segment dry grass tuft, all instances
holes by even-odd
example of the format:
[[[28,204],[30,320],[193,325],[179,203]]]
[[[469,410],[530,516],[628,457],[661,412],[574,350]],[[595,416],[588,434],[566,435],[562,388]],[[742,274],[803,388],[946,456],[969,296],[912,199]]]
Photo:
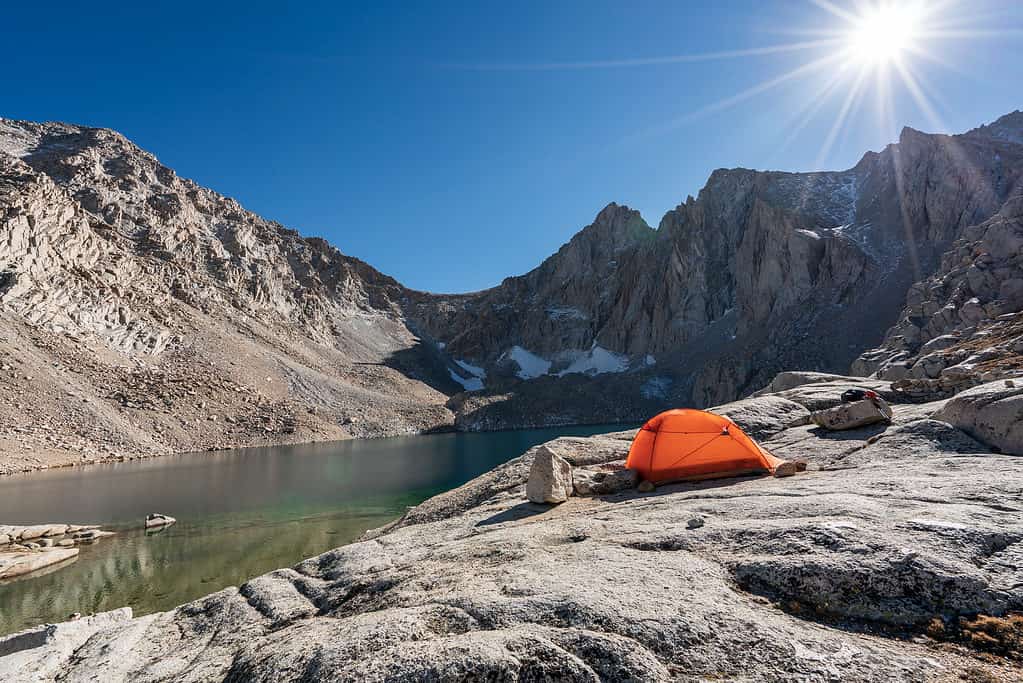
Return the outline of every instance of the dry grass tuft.
[[[971,619],[960,617],[958,625],[959,640],[973,648],[984,652],[988,652],[1023,662],[1023,613],[1010,613],[1003,617],[979,615]]]

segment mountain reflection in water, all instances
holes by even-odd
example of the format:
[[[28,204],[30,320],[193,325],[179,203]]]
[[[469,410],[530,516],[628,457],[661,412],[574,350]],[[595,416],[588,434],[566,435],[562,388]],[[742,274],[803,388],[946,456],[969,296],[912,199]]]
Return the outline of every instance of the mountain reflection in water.
[[[0,523],[99,523],[119,534],[82,547],[78,560],[60,569],[0,585],[0,634],[42,623],[63,620],[72,612],[90,613],[130,605],[137,615],[164,610],[280,567],[284,567],[358,538],[366,530],[386,523],[425,498],[458,485],[544,441],[566,434],[585,435],[620,430],[622,426],[593,426],[471,434],[450,434],[298,445],[163,457],[151,460],[55,470],[0,478]],[[177,517],[178,524],[148,535],[141,527],[144,516],[153,511]]]

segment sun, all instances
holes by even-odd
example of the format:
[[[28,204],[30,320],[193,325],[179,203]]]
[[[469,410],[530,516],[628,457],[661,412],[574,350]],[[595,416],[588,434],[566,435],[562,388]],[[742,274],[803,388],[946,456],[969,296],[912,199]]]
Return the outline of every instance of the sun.
[[[853,22],[845,38],[846,48],[849,58],[863,65],[882,66],[899,60],[905,52],[915,47],[919,29],[920,17],[911,7],[902,5],[883,5],[866,8]]]
[[[537,71],[638,68],[733,59],[754,59],[761,63],[776,55],[789,55],[791,69],[765,74],[763,79],[625,139],[665,132],[787,87],[794,99],[784,148],[825,112],[834,113],[833,121],[821,145],[818,161],[822,164],[852,117],[873,113],[874,123],[892,139],[898,135],[898,113],[908,106],[915,106],[934,130],[948,129],[940,118],[930,73],[942,69],[967,78],[973,77],[957,62],[967,55],[954,45],[955,41],[1001,40],[1015,47],[1023,28],[1008,10],[1008,5],[1019,5],[1023,0],[1000,0],[1006,7],[1004,11],[993,7],[980,11],[980,0],[802,0],[820,11],[808,12],[806,25],[791,25],[791,12],[778,24],[763,27],[772,33],[798,35],[790,41],[694,53],[581,61],[470,65],[463,68],[488,70]],[[759,3],[768,7],[778,3]]]

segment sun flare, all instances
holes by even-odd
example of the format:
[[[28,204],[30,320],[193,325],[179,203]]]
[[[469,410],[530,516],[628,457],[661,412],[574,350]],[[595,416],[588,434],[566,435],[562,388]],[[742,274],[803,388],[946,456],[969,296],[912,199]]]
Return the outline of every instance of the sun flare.
[[[893,5],[884,5],[866,9],[853,24],[846,37],[846,49],[852,59],[864,65],[883,65],[899,60],[906,51],[915,47],[920,17],[909,7]]]
[[[626,136],[626,140],[667,132],[687,123],[735,107],[771,92],[788,89],[794,98],[789,133],[782,146],[789,144],[825,112],[835,117],[822,143],[818,161],[823,163],[853,117],[873,115],[875,125],[886,131],[889,139],[898,134],[896,113],[907,106],[915,106],[934,130],[946,129],[938,110],[938,101],[929,72],[942,70],[973,78],[961,65],[970,56],[955,44],[971,40],[1017,40],[1023,29],[1006,9],[989,8],[981,13],[977,0],[804,0],[819,11],[807,13],[806,25],[765,26],[772,32],[797,36],[790,41],[701,52],[598,60],[456,65],[460,68],[490,71],[563,71],[663,67],[667,65],[739,59],[766,61],[774,55],[790,58],[790,69],[764,74],[762,79],[648,129]]]

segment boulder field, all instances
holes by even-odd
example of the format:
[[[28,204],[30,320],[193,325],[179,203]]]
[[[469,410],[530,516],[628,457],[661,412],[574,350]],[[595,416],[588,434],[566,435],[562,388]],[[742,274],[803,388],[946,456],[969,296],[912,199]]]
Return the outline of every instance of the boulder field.
[[[602,496],[573,496],[557,506],[528,503],[524,487],[534,456],[552,454],[579,468],[623,459],[633,432],[554,440],[408,511],[401,519],[353,543],[164,613],[76,622],[74,628],[51,629],[46,639],[21,636],[21,648],[0,643],[0,680],[199,681],[470,680],[1017,681],[1023,679],[1019,645],[1023,582],[1023,460],[988,438],[1015,440],[1015,430],[989,430],[987,416],[1019,421],[1020,393],[986,385],[951,401],[893,405],[893,421],[832,433],[810,422],[808,404],[828,403],[821,384],[786,384],[780,394],[770,393],[718,408],[780,458],[807,460],[808,471],[791,478],[750,477],[661,486],[646,494],[633,490]]]

